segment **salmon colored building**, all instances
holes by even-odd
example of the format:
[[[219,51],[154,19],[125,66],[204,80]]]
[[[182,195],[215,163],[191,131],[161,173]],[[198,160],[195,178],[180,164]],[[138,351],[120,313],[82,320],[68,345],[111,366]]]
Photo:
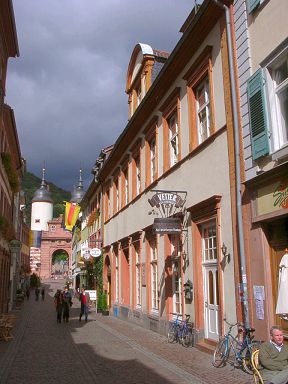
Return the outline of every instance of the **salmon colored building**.
[[[194,8],[181,28],[182,36],[171,54],[153,48],[149,45],[140,43],[135,46],[128,66],[126,86],[128,97],[128,123],[114,145],[112,150],[95,171],[95,191],[102,191],[94,196],[100,207],[101,238],[103,254],[103,278],[111,313],[161,333],[165,333],[169,322],[175,313],[181,316],[190,315],[198,336],[198,344],[215,343],[225,331],[224,315],[231,323],[243,318],[242,304],[239,288],[242,277],[240,273],[239,238],[237,230],[235,136],[231,101],[230,62],[227,38],[228,28],[224,11],[217,2],[205,0],[200,7]],[[160,227],[155,231],[154,219],[174,219],[177,227],[174,232],[164,231]],[[82,232],[88,233],[89,208],[83,215]],[[232,13],[233,7],[229,1],[228,13]],[[158,199],[161,203],[152,205]]]

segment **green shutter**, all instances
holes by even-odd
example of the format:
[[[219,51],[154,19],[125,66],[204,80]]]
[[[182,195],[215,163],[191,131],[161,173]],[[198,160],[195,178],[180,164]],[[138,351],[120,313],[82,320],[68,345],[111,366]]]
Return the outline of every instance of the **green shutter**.
[[[250,13],[260,4],[260,0],[247,0],[248,9],[248,13]]]
[[[269,145],[267,125],[267,115],[265,102],[264,85],[264,80],[263,76],[262,69],[259,69],[248,81],[248,88],[247,86],[248,94],[249,111],[250,121],[251,139],[253,160],[255,160],[269,153]]]

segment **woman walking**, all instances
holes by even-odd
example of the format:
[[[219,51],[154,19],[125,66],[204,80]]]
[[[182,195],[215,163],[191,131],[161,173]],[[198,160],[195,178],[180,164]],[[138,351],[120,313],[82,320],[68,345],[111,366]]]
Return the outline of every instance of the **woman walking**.
[[[57,322],[60,323],[61,323],[62,314],[63,304],[63,296],[61,290],[58,289],[54,296],[54,301],[56,309],[57,317]]]

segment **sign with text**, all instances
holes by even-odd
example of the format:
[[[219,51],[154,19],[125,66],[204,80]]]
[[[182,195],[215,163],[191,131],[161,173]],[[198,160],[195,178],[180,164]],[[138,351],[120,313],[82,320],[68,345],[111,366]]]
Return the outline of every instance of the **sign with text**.
[[[154,232],[160,234],[177,234],[181,233],[182,227],[180,218],[156,218],[154,219],[153,230]]]
[[[97,299],[97,291],[95,290],[85,290],[85,293],[88,293],[90,297],[90,301],[96,301]]]

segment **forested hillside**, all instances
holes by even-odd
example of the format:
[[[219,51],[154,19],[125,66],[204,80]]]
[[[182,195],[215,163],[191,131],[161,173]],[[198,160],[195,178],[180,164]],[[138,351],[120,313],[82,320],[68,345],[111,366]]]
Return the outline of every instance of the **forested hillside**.
[[[34,193],[41,185],[41,179],[29,172],[26,172],[23,178],[22,185],[22,189],[25,193],[26,201],[26,206],[27,224],[30,225],[31,211],[31,204]],[[48,181],[46,182],[49,186],[54,204],[53,213],[53,217],[56,218],[62,213],[64,213],[64,206],[63,202],[70,200],[71,196],[70,192],[68,192],[58,187],[54,184]]]

